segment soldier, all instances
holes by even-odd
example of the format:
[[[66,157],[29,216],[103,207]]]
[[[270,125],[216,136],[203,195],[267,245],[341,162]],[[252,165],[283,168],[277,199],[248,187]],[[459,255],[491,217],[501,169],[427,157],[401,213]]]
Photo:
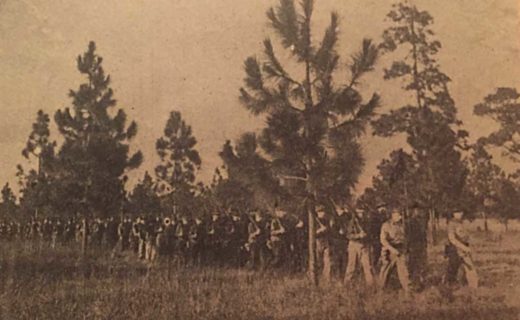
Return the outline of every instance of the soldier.
[[[104,242],[109,249],[112,249],[116,247],[119,238],[118,231],[118,224],[115,218],[113,217],[109,217],[105,224]]]
[[[294,265],[294,272],[301,272],[305,270],[306,265],[306,261],[308,249],[307,245],[308,233],[307,231],[308,229],[306,222],[302,218],[298,218],[295,224],[294,229],[293,253]]]
[[[368,233],[369,228],[369,224],[367,220],[366,214],[364,209],[358,208],[355,212],[348,224],[347,233],[347,237],[349,241],[348,246],[348,262],[344,280],[344,284],[347,284],[353,280],[357,266],[359,265],[363,271],[366,283],[368,286],[372,286],[374,282],[373,274],[370,259],[370,237]]]
[[[331,267],[330,233],[331,229],[331,222],[323,206],[320,205],[316,207],[317,216],[316,221],[317,225],[316,232],[316,256],[319,270],[321,270],[321,276],[322,280],[326,283],[330,283]]]
[[[175,233],[175,253],[177,257],[179,265],[183,265],[186,263],[189,246],[189,221],[187,216],[182,216],[179,222],[176,226]]]
[[[48,242],[51,240],[52,234],[52,230],[53,228],[52,223],[49,219],[45,218],[41,229],[42,237],[43,240]]]
[[[237,233],[236,225],[238,221],[238,216],[235,214],[232,214],[225,216],[220,219],[221,225],[220,229],[223,233],[219,233],[221,240],[221,247],[219,255],[226,262],[234,266],[238,265],[238,254],[240,248],[237,239],[238,231]]]
[[[53,249],[56,248],[57,243],[61,240],[63,233],[63,231],[64,229],[60,218],[55,218],[54,220],[52,232],[52,241],[51,246]]]
[[[211,216],[210,220],[206,223],[206,235],[205,254],[208,263],[212,264],[216,263],[222,250],[221,249],[222,242],[221,239],[222,234],[220,214],[216,211],[214,211]]]
[[[144,218],[145,217],[138,217],[136,221],[133,226],[133,230],[134,240],[136,242],[137,246],[137,255],[139,259],[144,260],[146,256],[146,222]]]
[[[152,262],[156,260],[157,254],[157,236],[160,231],[162,231],[161,225],[163,225],[159,217],[155,218],[149,217],[145,225],[145,260]]]
[[[332,222],[331,233],[331,249],[333,262],[332,265],[335,273],[339,276],[344,275],[346,270],[347,256],[348,242],[347,235],[348,219],[347,214],[345,210],[341,208],[335,212],[338,212]]]
[[[465,275],[469,288],[477,288],[479,279],[472,257],[472,253],[469,241],[469,236],[462,223],[464,213],[461,210],[453,213],[453,218],[448,225],[448,238],[449,242],[446,248],[445,253],[448,259],[448,263],[444,280],[447,284],[452,284],[457,281],[457,276],[460,266],[464,267]]]
[[[103,221],[99,218],[97,218],[93,221],[92,226],[92,241],[95,246],[101,247],[103,238],[103,235],[105,231],[105,225]]]
[[[253,216],[250,220],[248,227],[248,241],[245,247],[250,251],[249,267],[253,269],[258,269],[263,270],[268,256],[266,243],[267,239],[267,228],[265,220],[263,216],[259,210],[252,211]]]
[[[286,212],[282,210],[277,208],[275,210],[275,214],[272,220],[270,226],[270,240],[271,248],[273,255],[273,259],[270,265],[276,268],[284,264],[284,260],[288,253],[287,242],[286,216]]]
[[[132,231],[132,225],[130,217],[126,217],[119,223],[117,232],[119,239],[121,251],[123,251],[127,250],[130,246],[130,239]]]
[[[381,229],[384,222],[388,219],[388,215],[385,204],[381,204],[376,207],[376,212],[372,215],[371,220],[371,225],[369,234],[371,235],[371,258],[373,271],[376,272],[379,270],[379,263],[380,261],[382,248],[380,239]]]
[[[407,260],[405,229],[401,212],[397,210],[393,210],[391,216],[391,220],[385,222],[382,227],[380,236],[382,248],[382,264],[380,272],[381,285],[384,289],[386,285],[391,271],[396,268],[399,280],[404,291],[409,292],[410,284]]]
[[[202,219],[200,217],[196,217],[189,227],[188,235],[189,239],[190,255],[191,264],[192,263],[196,266],[200,266],[202,260],[204,237],[204,227]]]
[[[73,218],[69,218],[64,228],[64,240],[67,244],[68,243],[74,240],[76,228],[76,226],[75,222]]]
[[[171,218],[167,217],[163,219],[160,229],[158,231],[157,238],[158,256],[169,256],[171,253],[171,237],[173,236]]]

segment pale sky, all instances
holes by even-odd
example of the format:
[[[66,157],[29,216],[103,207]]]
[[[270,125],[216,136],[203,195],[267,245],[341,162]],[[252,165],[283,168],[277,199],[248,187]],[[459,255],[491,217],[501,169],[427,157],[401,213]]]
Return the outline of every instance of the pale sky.
[[[241,133],[259,129],[262,123],[247,112],[238,102],[238,90],[243,84],[243,62],[248,56],[261,53],[263,39],[267,36],[275,37],[267,24],[265,13],[277,0],[0,0],[0,116],[0,155],[1,159],[0,184],[7,182],[16,186],[16,163],[30,166],[20,154],[39,108],[53,115],[56,109],[69,105],[68,90],[77,88],[81,81],[75,62],[76,56],[85,51],[90,40],[97,42],[98,52],[104,59],[104,68],[111,75],[118,105],[126,110],[129,119],[138,121],[139,132],[132,146],[143,151],[145,160],[141,168],[133,173],[133,181],[146,170],[152,172],[158,160],[154,150],[155,141],[161,134],[170,110],[179,110],[193,129],[203,161],[200,179],[208,182],[215,168],[221,164],[217,154],[227,139],[235,140]],[[451,91],[459,110],[459,116],[473,139],[491,132],[490,123],[472,115],[473,106],[498,86],[520,87],[520,25],[519,0],[415,0],[415,4],[431,13],[435,19],[434,29],[444,48],[438,56],[443,71],[452,78]],[[314,20],[316,38],[320,39],[331,10],[337,11],[341,18],[340,51],[344,63],[359,46],[363,37],[378,39],[387,24],[385,16],[394,0],[316,0]],[[381,69],[389,62],[384,58],[375,72],[365,79],[361,90],[368,96],[374,89],[381,93],[385,111],[403,104],[403,94],[398,83],[383,82]],[[388,139],[365,137],[366,170],[358,187],[360,191],[369,183],[377,165],[389,152],[402,144],[402,139]]]

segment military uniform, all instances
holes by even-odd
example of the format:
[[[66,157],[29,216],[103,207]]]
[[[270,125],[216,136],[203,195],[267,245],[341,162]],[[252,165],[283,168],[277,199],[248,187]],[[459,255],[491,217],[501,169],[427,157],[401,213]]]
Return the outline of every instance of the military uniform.
[[[273,254],[273,259],[270,264],[274,267],[279,267],[283,264],[288,252],[287,243],[287,230],[283,219],[279,217],[274,217],[271,222],[270,227],[270,242],[271,250]]]
[[[397,270],[398,277],[402,287],[407,293],[410,287],[409,272],[407,262],[406,250],[405,245],[406,241],[405,236],[405,229],[402,222],[386,221],[381,228],[381,235],[380,235],[382,247],[382,261],[380,275],[381,286],[385,287],[388,281],[390,273],[394,268]]]
[[[461,266],[464,268],[466,279],[469,287],[473,288],[477,288],[479,279],[473,261],[471,252],[469,249],[469,236],[463,226],[461,221],[453,220],[449,222],[448,229],[448,238],[449,242],[446,248],[446,255],[448,259],[448,264],[444,281],[450,284],[456,282],[458,271]]]
[[[268,254],[267,251],[266,240],[267,242],[267,228],[264,219],[257,217],[256,220],[253,216],[248,226],[248,238],[247,247],[250,253],[249,266],[253,269],[263,269],[265,266]]]
[[[316,219],[317,224],[316,233],[316,255],[318,270],[321,270],[321,277],[324,282],[330,282],[332,265],[331,264],[331,256],[330,235],[331,228],[330,219],[325,216],[321,217],[317,216]]]
[[[348,248],[348,259],[344,282],[346,284],[352,281],[354,277],[358,263],[363,271],[366,282],[367,285],[371,286],[374,282],[372,267],[370,259],[370,238],[368,232],[368,224],[366,220],[354,215],[348,224],[347,235],[349,241]]]

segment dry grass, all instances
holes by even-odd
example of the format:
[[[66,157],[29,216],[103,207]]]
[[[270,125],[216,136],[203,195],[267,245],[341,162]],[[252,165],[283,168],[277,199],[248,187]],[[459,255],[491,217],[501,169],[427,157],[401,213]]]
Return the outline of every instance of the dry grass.
[[[24,244],[0,245],[0,319],[299,319],[490,319],[497,320],[518,319],[520,304],[520,232],[511,232],[498,237],[494,234],[477,233],[476,260],[482,280],[482,288],[472,292],[466,289],[460,289],[453,293],[440,285],[433,285],[410,298],[402,296],[397,292],[374,292],[363,288],[347,289],[339,285],[316,288],[310,287],[302,275],[288,275],[268,273],[261,274],[239,270],[185,269],[172,271],[169,277],[166,263],[161,263],[147,272],[147,267],[129,257],[110,259],[109,254],[102,252],[92,252],[88,260],[88,278],[84,277],[84,263],[79,259],[77,248],[45,249],[37,250]],[[442,271],[441,245],[432,249],[431,283],[437,283]]]

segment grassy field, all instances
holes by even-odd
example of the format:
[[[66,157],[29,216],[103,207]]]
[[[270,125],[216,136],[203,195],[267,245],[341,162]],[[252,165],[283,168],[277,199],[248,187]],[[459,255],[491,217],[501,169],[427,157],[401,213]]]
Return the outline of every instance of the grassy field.
[[[482,287],[475,291],[464,288],[452,292],[438,284],[444,264],[440,245],[432,249],[431,287],[411,297],[406,297],[398,292],[375,292],[361,287],[347,289],[338,284],[316,288],[310,286],[302,275],[290,275],[278,273],[256,273],[242,270],[206,269],[185,269],[168,272],[167,263],[161,263],[149,270],[131,257],[110,258],[109,253],[91,252],[87,265],[80,259],[77,248],[37,249],[25,244],[0,244],[0,319],[299,319],[489,319],[498,320],[519,319],[520,307],[520,232],[513,231],[506,233],[474,233],[477,265],[481,278]]]

